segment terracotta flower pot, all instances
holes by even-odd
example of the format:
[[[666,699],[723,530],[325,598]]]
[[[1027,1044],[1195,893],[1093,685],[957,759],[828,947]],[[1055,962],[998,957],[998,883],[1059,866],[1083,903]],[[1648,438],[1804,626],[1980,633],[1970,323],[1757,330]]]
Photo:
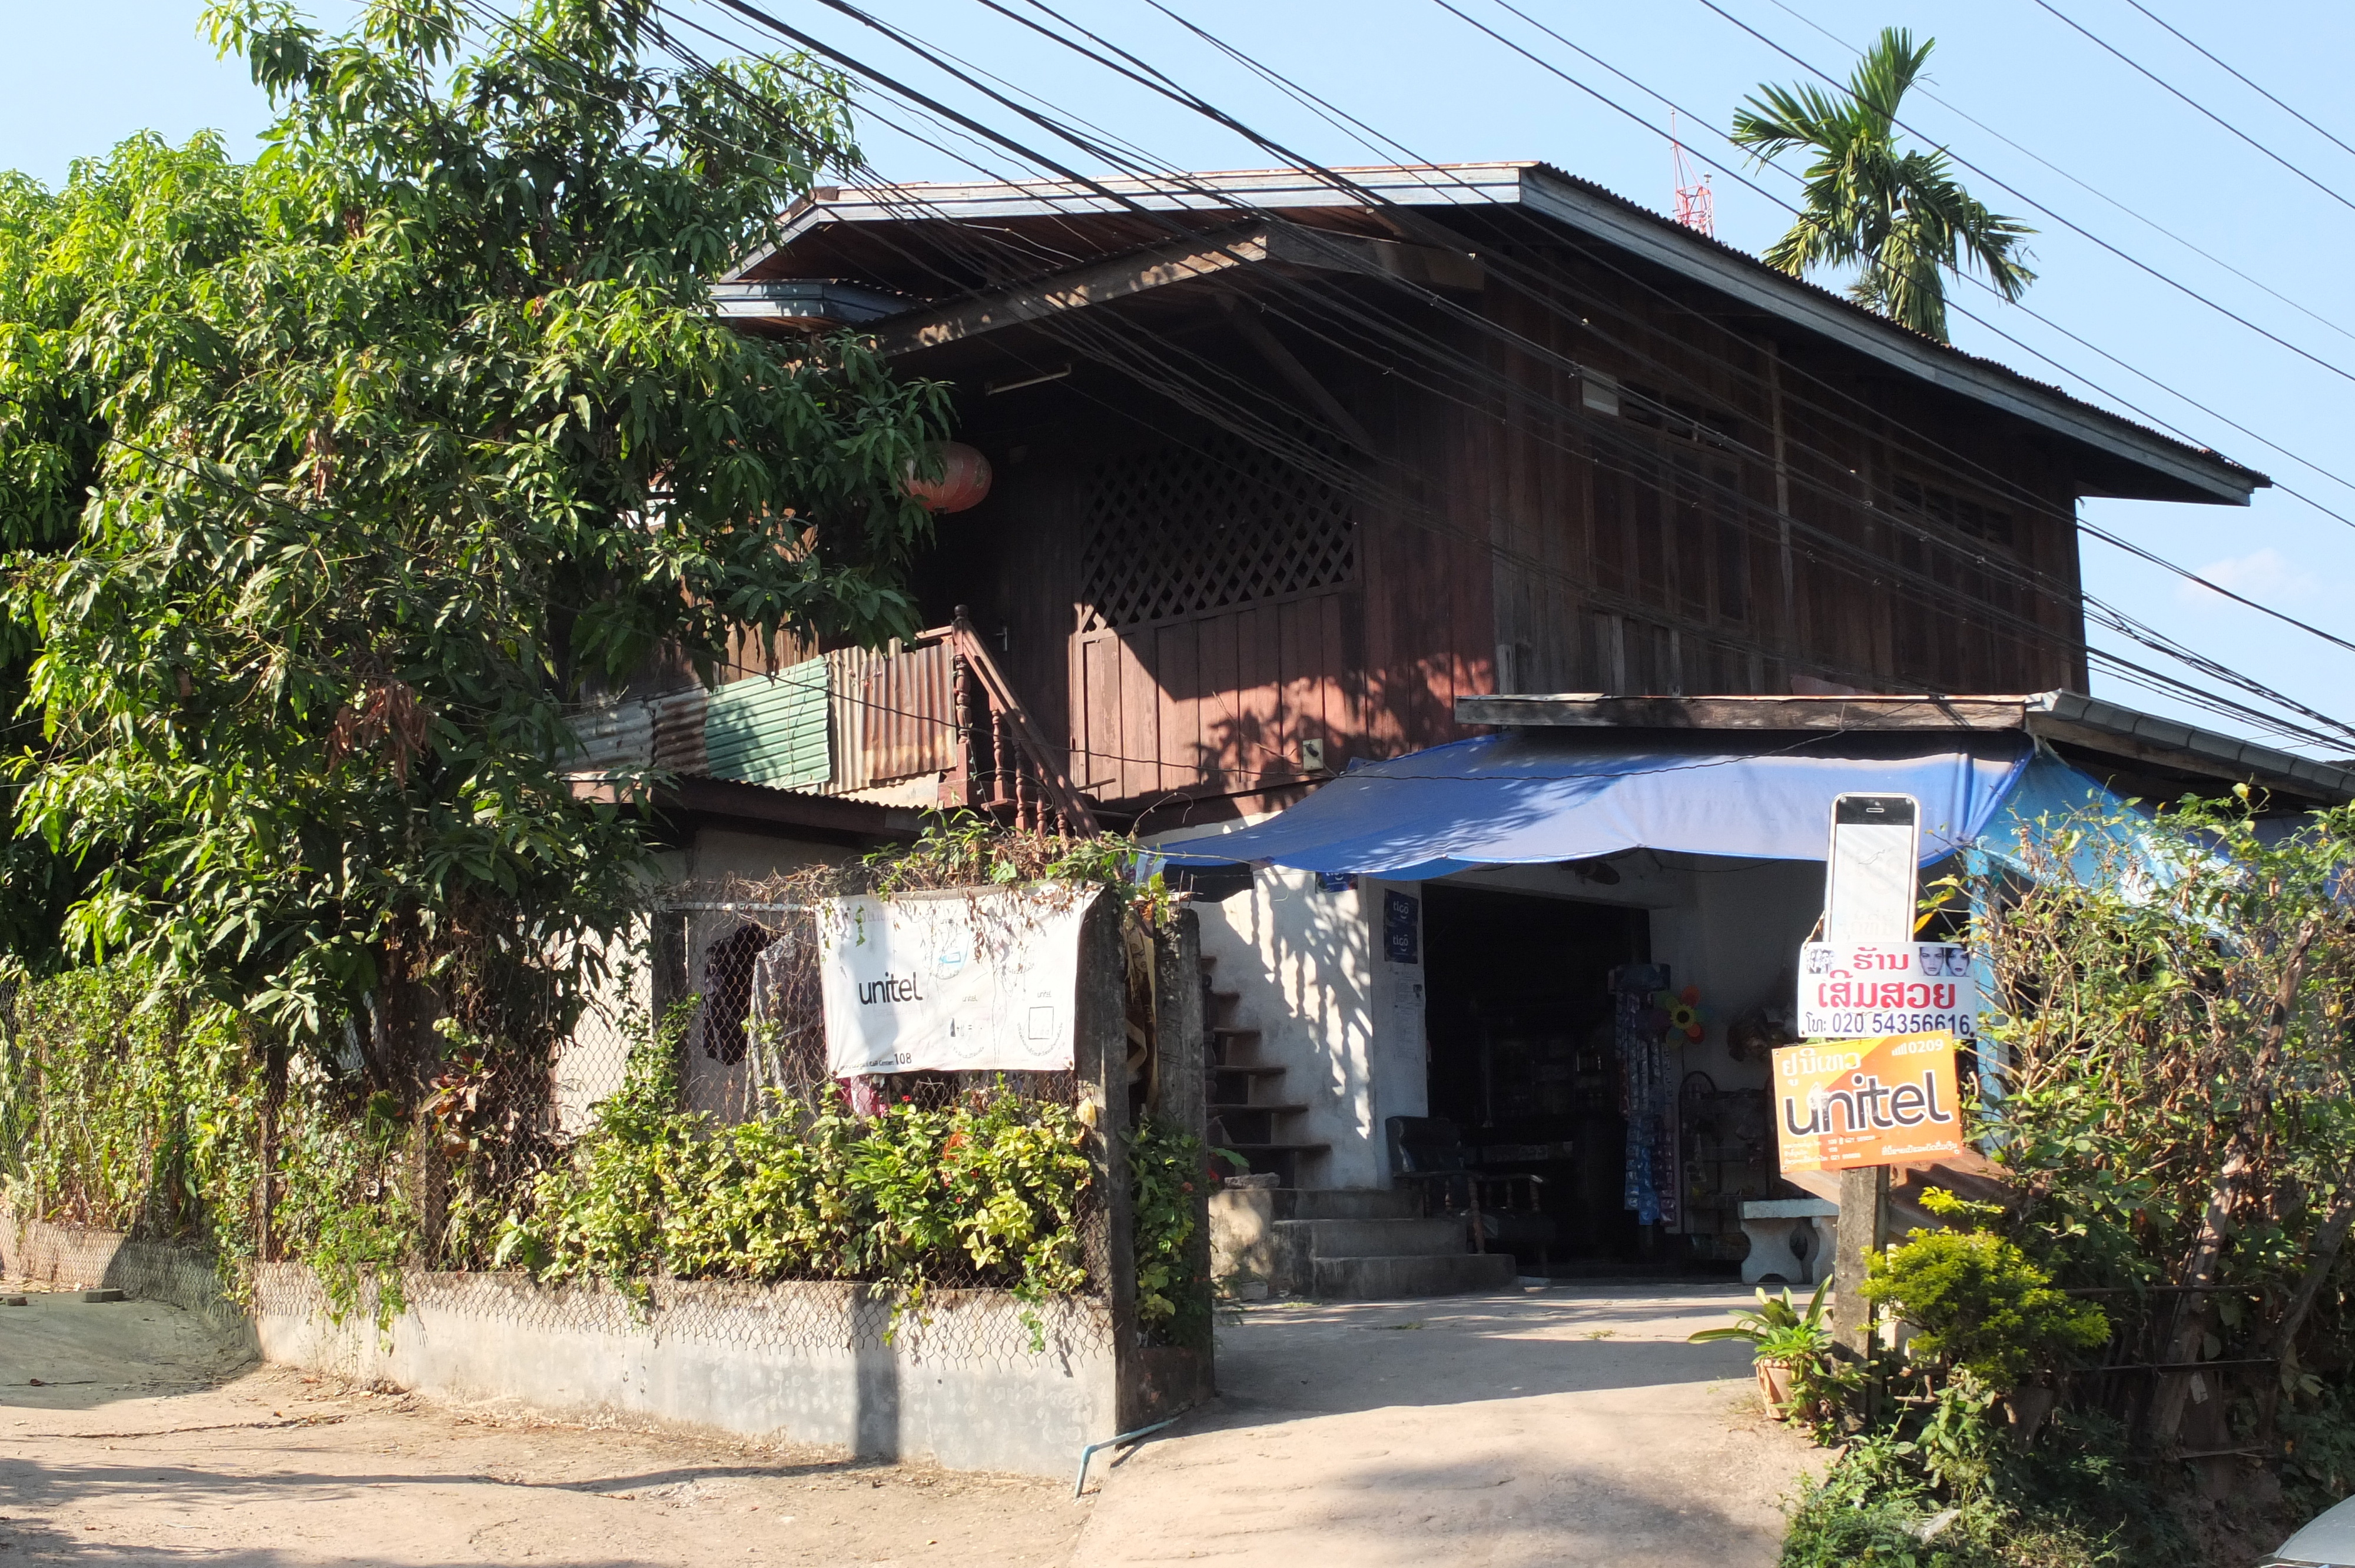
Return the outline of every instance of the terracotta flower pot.
[[[2026,1385],[2006,1392],[2001,1397],[2005,1414],[2016,1437],[2023,1443],[2031,1440],[2053,1409],[2057,1399],[2057,1391],[2048,1387]]]
[[[1763,1400],[1770,1415],[1778,1420],[1788,1419],[1793,1370],[1789,1363],[1761,1359],[1754,1362],[1754,1372]]]

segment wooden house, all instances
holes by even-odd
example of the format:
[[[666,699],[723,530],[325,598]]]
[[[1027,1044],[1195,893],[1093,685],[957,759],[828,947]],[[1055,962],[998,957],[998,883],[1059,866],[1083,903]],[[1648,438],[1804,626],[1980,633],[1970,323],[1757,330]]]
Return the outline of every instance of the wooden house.
[[[2255,779],[2291,805],[2355,795],[2343,771],[2091,702],[2074,512],[2087,495],[2243,505],[2264,476],[1889,322],[1555,168],[1500,164],[816,191],[715,291],[722,313],[747,333],[871,334],[902,371],[952,386],[960,440],[993,475],[979,503],[942,514],[914,587],[935,630],[902,648],[749,654],[729,684],[671,691],[583,717],[591,758],[650,760],[677,774],[676,811],[734,845],[703,869],[804,853],[820,840],[908,834],[922,807],[964,804],[1164,838],[1266,820],[1349,769],[1521,725],[1607,747],[1794,752],[1866,730],[1850,760],[1945,747],[1965,768],[2044,756],[2138,795]],[[1204,949],[1216,959],[1221,1132],[1296,1194],[1345,1188],[1387,1215],[1399,1118],[1454,1118],[1488,1163],[1545,1176],[1560,1257],[1737,1256],[1733,1199],[1772,1184],[1755,1149],[1665,1179],[1692,1187],[1671,1218],[1622,1211],[1635,1113],[1612,1102],[1607,976],[1660,964],[1719,1014],[1674,1065],[1724,1149],[1765,1066],[1728,1027],[1789,995],[1791,958],[1820,909],[1820,854],[1763,858],[1632,842],[1606,856],[1358,875],[1251,853],[1260,870],[1204,887]],[[1319,1287],[1419,1290],[1495,1281],[1496,1259],[1388,1260]],[[1326,1224],[1304,1195],[1283,1223]]]
[[[1178,176],[1150,185],[977,185],[818,191],[720,289],[723,310],[749,331],[870,331],[907,373],[954,384],[961,439],[986,455],[996,482],[980,506],[944,516],[918,587],[936,623],[967,612],[1077,788],[1105,813],[1157,823],[1263,810],[1358,758],[1388,756],[1458,737],[1457,698],[1510,693],[1713,694],[2029,692],[2087,686],[2073,510],[2089,494],[2243,504],[2261,476],[1912,332],[1577,179],[1536,163]]]

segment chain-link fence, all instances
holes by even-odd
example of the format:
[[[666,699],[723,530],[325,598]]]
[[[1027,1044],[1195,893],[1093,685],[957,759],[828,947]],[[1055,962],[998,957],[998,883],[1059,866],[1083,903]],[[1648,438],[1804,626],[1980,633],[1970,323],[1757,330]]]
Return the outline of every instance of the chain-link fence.
[[[833,1075],[823,1025],[818,924],[824,901],[788,888],[673,887],[648,906],[568,1031],[535,1049],[469,1037],[423,988],[399,1011],[378,1003],[339,1052],[294,1049],[218,1009],[196,1020],[167,997],[153,1027],[116,1017],[137,986],[61,1000],[27,1031],[0,1018],[12,1065],[0,1112],[109,1122],[116,1131],[20,1189],[16,1220],[43,1227],[48,1268],[80,1277],[131,1266],[108,1231],[204,1255],[229,1299],[283,1320],[386,1324],[420,1306],[534,1331],[601,1332],[660,1315],[658,1333],[818,1354],[897,1343],[976,1367],[1010,1367],[1118,1339],[1141,1350],[1206,1342],[1209,1293],[1198,1192],[1193,1241],[1136,1229],[1131,1184],[1159,1171],[1164,1189],[1208,1190],[1201,1146],[1203,1032],[1189,925],[1103,895],[1082,928],[1076,1060],[1072,1070]],[[386,1042],[425,1042],[415,1098],[379,1086]],[[1188,1335],[1164,1299],[1138,1308],[1139,1260],[1159,1246],[1156,1294],[1198,1307],[1203,1336]],[[165,1187],[197,1195],[167,1214],[141,1194]],[[214,1142],[197,1149],[186,1130],[201,1123]]]
[[[816,907],[809,903],[727,895],[729,889],[677,888],[648,913],[641,940],[610,969],[610,978],[559,1049],[552,1082],[552,1121],[559,1137],[575,1137],[588,1125],[593,1106],[622,1089],[637,1054],[665,1048],[676,1054],[679,1107],[725,1126],[766,1117],[810,1115],[841,1103],[866,1116],[900,1102],[943,1109],[978,1096],[1007,1096],[1040,1104],[1072,1105],[1077,1086],[1071,1072],[921,1073],[837,1078],[830,1072],[823,1023]]]

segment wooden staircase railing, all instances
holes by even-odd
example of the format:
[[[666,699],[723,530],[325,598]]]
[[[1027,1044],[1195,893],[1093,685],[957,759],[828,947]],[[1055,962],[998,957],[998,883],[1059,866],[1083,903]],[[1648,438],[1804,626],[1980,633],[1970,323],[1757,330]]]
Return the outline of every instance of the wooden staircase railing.
[[[1092,835],[1100,830],[1093,810],[1070,781],[1065,767],[1017,696],[970,620],[965,607],[960,606],[951,625],[924,633],[924,640],[947,641],[955,659],[953,699],[958,736],[957,760],[943,786],[943,802],[986,810],[1017,827],[1067,835]]]

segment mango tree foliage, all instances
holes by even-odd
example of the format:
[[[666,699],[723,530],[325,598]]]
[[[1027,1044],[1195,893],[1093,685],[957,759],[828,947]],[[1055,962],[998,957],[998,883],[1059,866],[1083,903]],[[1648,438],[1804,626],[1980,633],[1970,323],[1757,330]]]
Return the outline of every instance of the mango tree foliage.
[[[151,957],[294,1031],[357,1038],[378,1081],[407,1093],[415,1022],[394,1003],[428,977],[475,1033],[545,1033],[623,910],[649,863],[635,811],[577,800],[565,778],[567,706],[665,656],[709,674],[747,628],[877,640],[912,628],[898,577],[926,524],[900,482],[943,421],[938,388],[896,383],[858,344],[791,344],[737,335],[712,318],[708,285],[827,169],[853,160],[842,85],[795,59],[738,63],[720,80],[670,70],[637,0],[538,0],[487,36],[452,0],[381,0],[349,36],[330,37],[272,5],[229,0],[207,19],[280,108],[262,155],[240,165],[209,137],[176,148],[145,136],[78,166],[54,195],[17,178],[0,190],[0,535],[12,553],[7,614],[40,732],[16,761],[17,821],[87,879],[63,930],[70,947]]]

